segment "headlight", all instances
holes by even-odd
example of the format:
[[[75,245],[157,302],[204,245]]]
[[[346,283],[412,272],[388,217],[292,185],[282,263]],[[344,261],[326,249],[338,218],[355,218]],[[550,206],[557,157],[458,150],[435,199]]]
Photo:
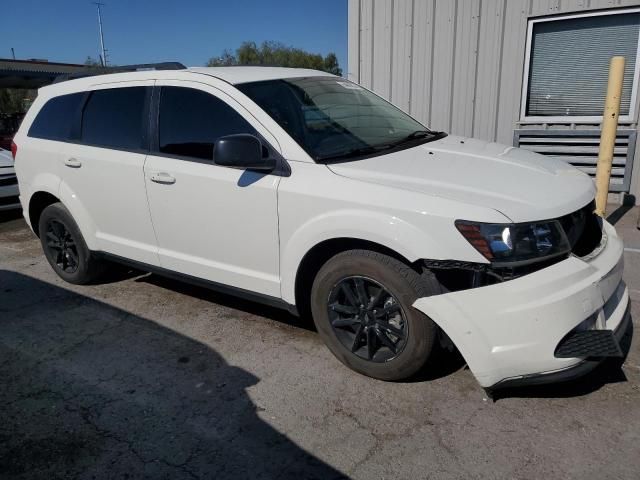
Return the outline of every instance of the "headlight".
[[[495,264],[523,264],[569,253],[571,248],[566,236],[559,222],[555,220],[521,224],[494,224],[478,223],[459,220],[454,223],[460,232],[485,258]]]

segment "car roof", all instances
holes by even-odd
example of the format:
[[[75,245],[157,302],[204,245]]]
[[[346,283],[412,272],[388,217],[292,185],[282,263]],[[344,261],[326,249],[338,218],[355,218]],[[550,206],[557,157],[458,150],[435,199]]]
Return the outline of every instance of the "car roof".
[[[310,69],[295,68],[275,67],[253,66],[229,66],[227,67],[191,67],[186,70],[188,71],[210,75],[228,82],[232,84],[237,84],[258,81],[316,76],[334,76],[326,72]]]
[[[228,67],[193,67],[184,69],[158,70],[148,70],[96,75],[67,80],[43,87],[39,91],[45,94],[54,96],[66,93],[81,92],[93,86],[117,82],[132,81],[146,81],[156,79],[186,79],[190,76],[193,81],[193,75],[207,75],[221,80],[231,84],[236,84],[277,79],[322,76],[339,78],[326,72],[308,69],[277,67],[245,66],[230,66]]]

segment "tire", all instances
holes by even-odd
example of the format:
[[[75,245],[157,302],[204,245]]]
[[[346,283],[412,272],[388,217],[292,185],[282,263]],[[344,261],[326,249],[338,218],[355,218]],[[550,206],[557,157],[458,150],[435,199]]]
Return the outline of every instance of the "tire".
[[[311,308],[315,325],[321,337],[334,355],[348,367],[367,376],[388,381],[402,380],[412,376],[424,366],[434,349],[437,336],[437,327],[433,321],[411,306],[417,298],[442,293],[442,288],[432,272],[426,270],[421,274],[402,262],[385,254],[366,250],[350,250],[335,255],[322,266],[314,280],[311,293]],[[385,296],[381,289],[385,290],[390,296],[372,305],[378,295]],[[363,298],[370,300],[368,306],[359,301]],[[359,311],[356,315],[353,307]],[[351,296],[346,292],[351,289]]]
[[[100,260],[89,250],[79,229],[68,210],[60,203],[55,203],[46,207],[41,214],[38,225],[41,243],[45,257],[57,275],[67,282],[80,285],[93,283],[101,276],[105,269],[104,262]]]

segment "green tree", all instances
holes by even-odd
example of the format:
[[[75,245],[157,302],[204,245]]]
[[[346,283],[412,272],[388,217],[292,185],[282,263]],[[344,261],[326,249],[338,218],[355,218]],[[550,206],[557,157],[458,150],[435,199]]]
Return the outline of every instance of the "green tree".
[[[312,53],[277,42],[270,41],[264,42],[259,46],[254,42],[248,41],[241,44],[234,54],[227,50],[217,57],[213,57],[208,61],[207,66],[255,65],[262,66],[275,66],[286,67],[307,68],[325,71],[340,76],[342,75],[342,70],[338,63],[337,56],[332,52],[324,56]]]
[[[10,114],[23,113],[27,110],[29,105],[35,97],[35,93],[30,90],[20,89],[4,88],[0,90],[0,114]]]
[[[235,57],[229,50],[225,49],[222,54],[218,57],[213,57],[208,61],[207,66],[213,67],[214,66],[228,66],[237,65],[237,61]]]
[[[325,56],[324,61],[324,66],[323,70],[338,76],[342,76],[342,70],[339,66],[337,57],[334,53],[330,53]]]

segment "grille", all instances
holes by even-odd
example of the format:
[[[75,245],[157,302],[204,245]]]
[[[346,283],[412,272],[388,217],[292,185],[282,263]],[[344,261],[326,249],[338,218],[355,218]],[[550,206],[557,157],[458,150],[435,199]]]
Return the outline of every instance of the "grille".
[[[571,332],[557,345],[554,355],[557,358],[594,357],[622,357],[623,355],[618,343],[614,336],[613,331],[609,330],[588,330]]]
[[[593,201],[581,209],[560,218],[559,220],[566,234],[572,249],[572,253],[580,257],[585,256],[592,252],[600,244],[602,237],[602,220],[594,213],[595,207],[595,203]]]

